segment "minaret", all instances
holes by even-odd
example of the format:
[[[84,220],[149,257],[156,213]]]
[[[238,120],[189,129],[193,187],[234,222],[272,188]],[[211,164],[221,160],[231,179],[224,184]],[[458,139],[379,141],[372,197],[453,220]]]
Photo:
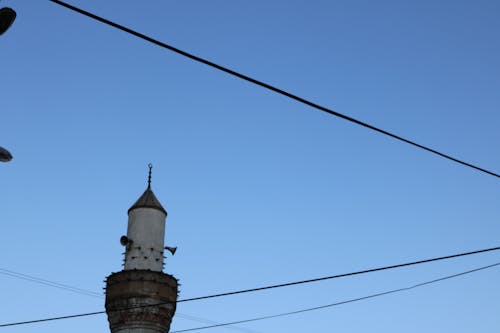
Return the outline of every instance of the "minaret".
[[[165,225],[167,213],[151,189],[151,173],[152,167],[150,163],[149,168],[148,187],[142,195],[128,210],[128,222],[127,235],[121,237],[120,242],[125,248],[125,258],[124,269],[120,272],[111,274],[106,281],[106,310],[110,327],[112,333],[168,333],[173,316],[175,312],[178,289],[178,282],[173,276],[163,273],[164,249],[168,250],[173,254],[176,248],[164,247]]]

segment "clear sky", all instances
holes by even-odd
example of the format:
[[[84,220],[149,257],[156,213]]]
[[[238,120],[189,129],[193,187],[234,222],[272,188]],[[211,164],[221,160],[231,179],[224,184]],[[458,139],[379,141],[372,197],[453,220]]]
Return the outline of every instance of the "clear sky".
[[[45,0],[3,0],[0,5],[15,8],[19,18],[0,39],[0,145],[12,151],[13,161],[0,164],[2,269],[7,269],[101,293],[106,275],[120,270],[123,251],[118,239],[126,232],[127,210],[146,188],[148,162],[153,164],[153,190],[168,211],[166,244],[180,247],[175,256],[167,259],[166,271],[180,279],[183,298],[342,273],[500,245],[500,181],[305,106],[110,28]],[[163,41],[362,120],[496,172],[500,172],[500,2],[451,0],[391,1],[346,0],[284,1],[185,1],[73,0],[69,2]],[[414,290],[305,314],[240,325],[258,333],[297,332],[495,332],[500,326],[500,270],[496,268]],[[181,316],[190,315],[223,322],[279,313],[341,301],[418,283],[500,261],[499,252],[460,259],[252,294],[179,304],[171,329],[176,330],[203,325]],[[0,275],[0,323],[103,310],[103,300]],[[0,329],[4,332],[109,332],[106,315]],[[226,327],[205,332],[231,332]]]

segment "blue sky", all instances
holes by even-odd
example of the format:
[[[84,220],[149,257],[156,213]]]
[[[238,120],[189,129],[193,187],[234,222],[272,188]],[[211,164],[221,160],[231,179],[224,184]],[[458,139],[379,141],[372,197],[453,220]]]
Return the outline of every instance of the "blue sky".
[[[499,245],[500,190],[498,179],[445,160],[302,105],[98,23],[47,1],[3,1],[0,5],[13,7],[19,15],[11,29],[0,37],[0,57],[2,68],[0,145],[13,152],[13,162],[0,164],[3,268],[95,291],[102,291],[104,277],[121,268],[120,236],[126,233],[127,210],[146,188],[148,162],[153,164],[153,189],[168,212],[166,244],[180,247],[175,256],[167,259],[166,271],[180,278],[182,298],[342,273]],[[74,1],[70,3],[158,39],[331,108],[499,173],[500,43],[499,3],[495,1],[150,1]],[[490,332],[499,328],[498,268],[411,291],[311,313],[242,325],[257,332],[444,332]],[[456,260],[259,293],[181,304],[178,313],[224,322],[318,306],[422,282],[500,261],[497,252]],[[102,310],[104,301],[0,275],[4,305],[0,314],[1,323]],[[85,318],[1,329],[6,332],[109,332],[105,315]],[[175,330],[201,325],[177,315],[171,329]],[[231,331],[220,327],[211,332]]]

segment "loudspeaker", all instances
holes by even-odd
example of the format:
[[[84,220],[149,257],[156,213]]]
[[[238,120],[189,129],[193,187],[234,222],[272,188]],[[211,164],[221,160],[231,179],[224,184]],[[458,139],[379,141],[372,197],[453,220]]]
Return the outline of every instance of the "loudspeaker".
[[[172,255],[174,255],[177,249],[177,247],[170,247],[166,246],[165,249],[169,251]]]
[[[133,241],[126,236],[121,236],[120,240],[120,244],[123,246],[125,246],[129,245],[133,243]]]

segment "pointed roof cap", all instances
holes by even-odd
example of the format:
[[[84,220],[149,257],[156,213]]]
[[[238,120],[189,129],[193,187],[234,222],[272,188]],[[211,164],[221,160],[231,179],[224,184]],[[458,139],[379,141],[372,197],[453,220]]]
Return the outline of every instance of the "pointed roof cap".
[[[128,214],[132,210],[138,208],[151,208],[156,209],[162,211],[166,215],[168,214],[159,201],[156,197],[151,189],[151,176],[152,166],[150,163],[148,166],[149,168],[148,187],[138,200],[128,209]]]
[[[168,214],[154,194],[150,187],[149,186],[146,190],[138,200],[129,208],[128,212],[129,214],[131,210],[138,208],[151,208],[156,209],[161,211],[166,215]]]

